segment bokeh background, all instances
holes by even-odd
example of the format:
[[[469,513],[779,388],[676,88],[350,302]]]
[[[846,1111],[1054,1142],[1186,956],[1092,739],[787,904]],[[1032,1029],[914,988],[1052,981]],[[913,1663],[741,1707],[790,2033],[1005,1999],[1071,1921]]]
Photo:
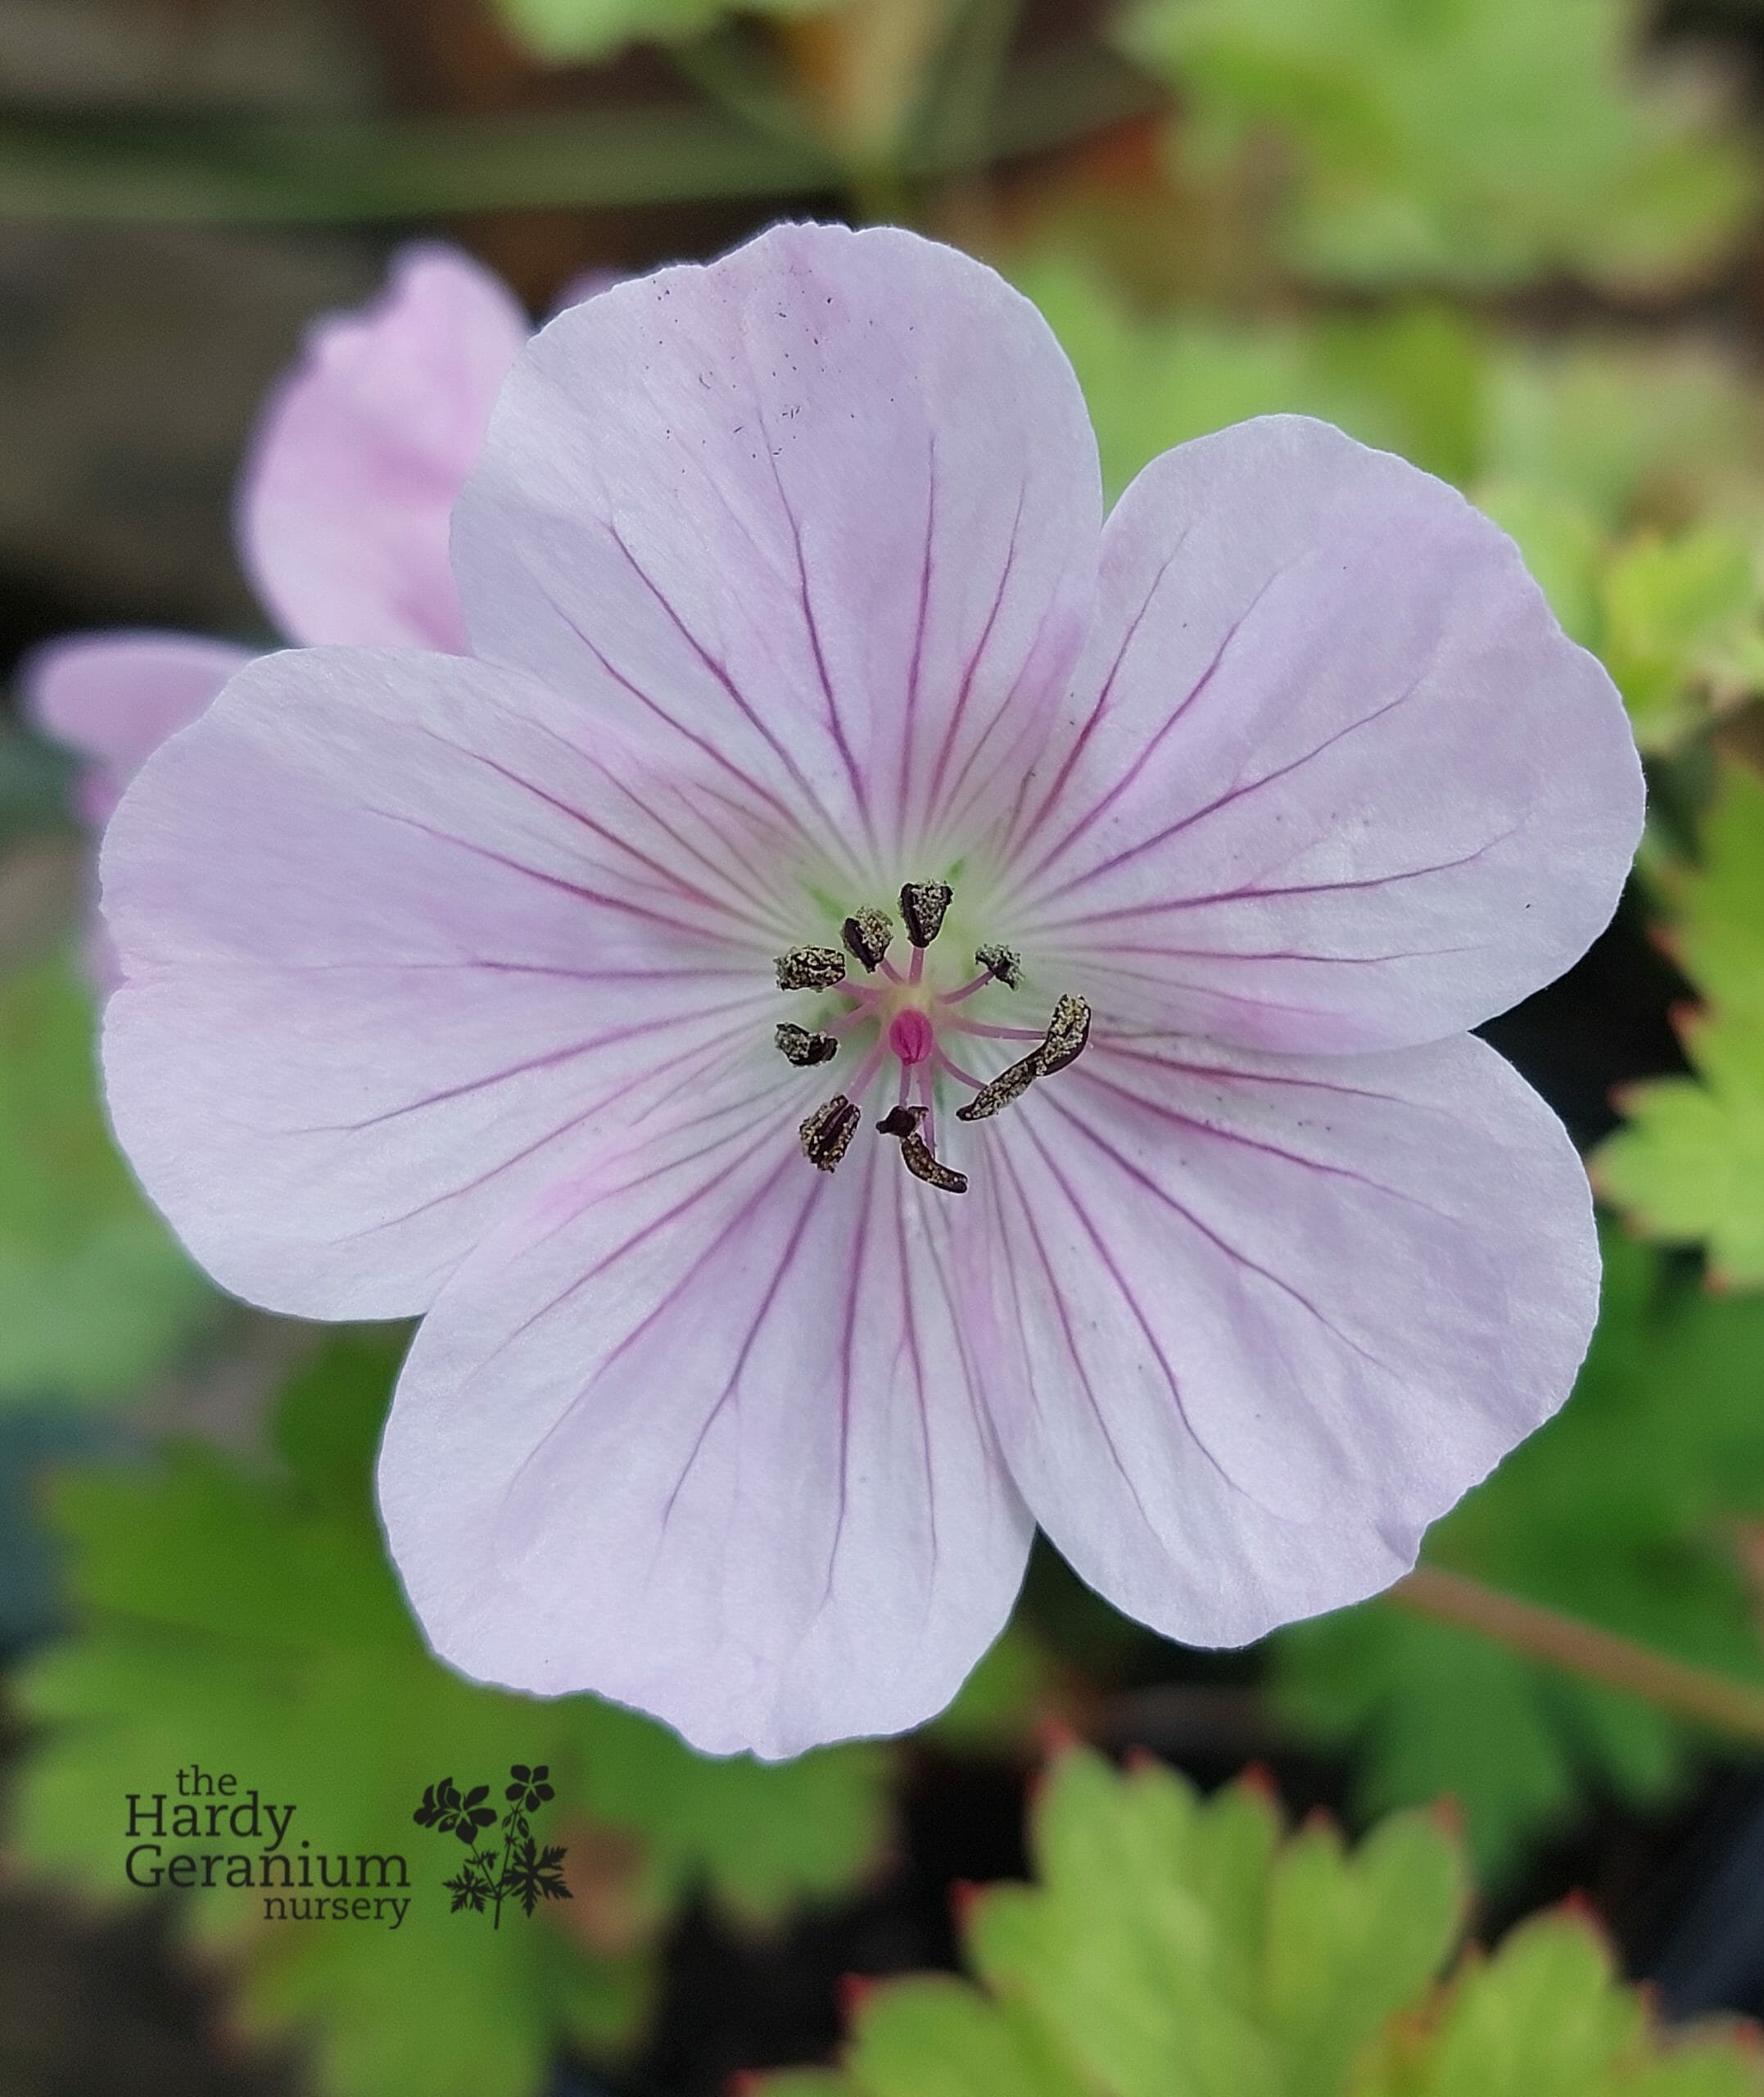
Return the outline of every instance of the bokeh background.
[[[0,727],[0,2096],[700,2097],[741,2071],[825,2059],[851,2004],[840,1979],[954,1963],[951,1886],[1022,1873],[1024,1792],[1052,1728],[1172,1763],[1206,1787],[1260,1762],[1295,1813],[1320,1805],[1348,1823],[1449,1797],[1480,1877],[1479,1935],[1579,1889],[1670,2016],[1764,2009],[1764,5],[1739,0],[802,0],[731,14],[713,0],[0,0],[0,637],[7,660],[63,631],[138,624],[269,641],[233,552],[232,486],[256,409],[315,315],[370,298],[400,242],[450,238],[501,273],[537,315],[581,274],[708,256],[783,214],[904,220],[984,255],[1041,303],[1089,394],[1112,492],[1170,443],[1276,408],[1321,414],[1459,483],[1518,538],[1569,632],[1603,655],[1631,708],[1653,786],[1649,840],[1618,922],[1570,977],[1487,1030],[1567,1119],[1608,1202],[1606,1311],[1574,1401],[1435,1533],[1429,1581],[1233,1656],[1184,1652],[1122,1621],[1039,1556],[1016,1624],[950,1715],[912,1741],[833,1751],[780,1769],[700,1761],[658,1728],[583,1699],[534,1706],[447,1677],[412,1634],[372,1520],[368,1469],[403,1335],[308,1329],[224,1302],[192,1270],[133,1189],[103,1127],[79,940],[92,842],[76,816],[75,763],[10,710]],[[121,1879],[123,1801],[194,1759],[290,1800],[339,1847],[423,1849],[409,1809],[436,1774],[548,1764],[572,1897],[491,1938],[439,1912],[403,1937],[275,1932],[223,1895],[131,1895]]]

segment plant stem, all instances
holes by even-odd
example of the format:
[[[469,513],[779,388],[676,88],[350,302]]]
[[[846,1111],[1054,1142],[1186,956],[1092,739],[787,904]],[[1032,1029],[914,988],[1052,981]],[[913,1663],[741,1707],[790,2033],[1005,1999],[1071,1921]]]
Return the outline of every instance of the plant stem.
[[[1546,1662],[1732,1737],[1764,1746],[1764,1691],[1665,1654],[1551,1608],[1496,1591],[1469,1577],[1433,1566],[1420,1566],[1395,1585],[1387,1598],[1414,1613],[1477,1633],[1526,1656]]]
[[[668,106],[375,119],[75,117],[12,113],[0,118],[0,217],[120,223],[253,224],[373,221],[525,206],[612,206],[718,197],[785,198],[839,188],[845,171],[827,149],[758,128],[756,109],[740,123],[714,109]],[[1079,42],[1025,57],[1011,69],[984,153],[988,160],[1047,150],[1162,104],[1162,92],[1102,49]],[[900,173],[910,183],[966,172],[961,154],[909,155]]]

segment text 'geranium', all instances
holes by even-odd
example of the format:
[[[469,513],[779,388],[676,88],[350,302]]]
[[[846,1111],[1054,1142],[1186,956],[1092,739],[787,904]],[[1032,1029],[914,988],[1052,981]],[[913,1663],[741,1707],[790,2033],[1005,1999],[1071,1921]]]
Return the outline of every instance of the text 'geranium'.
[[[902,232],[781,227],[714,265],[667,269],[559,316],[519,356],[453,522],[453,573],[472,653],[324,647],[260,659],[146,764],[110,828],[104,901],[126,978],[106,1013],[106,1071],[117,1129],[152,1193],[223,1283],[273,1308],[329,1318],[424,1314],[387,1431],[379,1484],[391,1549],[436,1650],[470,1674],[543,1693],[590,1688],[662,1714],[703,1748],[770,1754],[918,1723],[944,1704],[1008,1615],[1038,1520],[1080,1574],[1130,1613],[1187,1642],[1230,1644],[1377,1590],[1412,1564],[1422,1530],[1564,1397],[1594,1320],[1599,1271],[1585,1176],[1553,1115],[1468,1029],[1558,974],[1608,921],[1640,829],[1641,778],[1621,707],[1602,670],[1562,634],[1509,541],[1441,482],[1309,419],[1253,421],[1159,459],[1103,522],[1095,446],[1073,374],[1036,312],[981,265]]]

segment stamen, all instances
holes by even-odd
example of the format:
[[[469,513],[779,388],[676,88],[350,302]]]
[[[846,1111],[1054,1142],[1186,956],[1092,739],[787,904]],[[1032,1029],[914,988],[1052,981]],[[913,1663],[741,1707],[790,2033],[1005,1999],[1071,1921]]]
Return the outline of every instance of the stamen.
[[[975,1098],[956,1110],[957,1118],[968,1123],[990,1116],[1021,1096],[1043,1071],[1038,1049],[1011,1066],[980,1089]]]
[[[831,948],[807,946],[795,948],[775,960],[777,985],[783,990],[829,989],[844,981],[846,972],[846,956],[839,950]]]
[[[780,1023],[775,1030],[776,1046],[790,1063],[801,1067],[812,1067],[831,1060],[838,1053],[839,1043],[833,1035],[821,1031],[812,1032],[793,1023]]]
[[[1066,994],[1056,1001],[1041,1053],[1043,1075],[1063,1069],[1076,1059],[1088,1044],[1092,1015],[1087,999],[1075,994]]]
[[[975,955],[975,965],[1008,989],[1015,990],[1020,985],[1022,972],[1021,958],[1013,949],[995,944],[979,946]]]
[[[844,921],[841,936],[847,951],[868,971],[874,971],[884,958],[893,937],[893,926],[887,913],[878,908],[864,907]]]
[[[1081,1053],[1088,1041],[1092,1015],[1087,1001],[1074,993],[1058,999],[1045,1037],[1035,1049],[982,1087],[975,1098],[957,1110],[957,1118],[970,1122],[990,1116],[1017,1098],[1037,1080],[1067,1067]]]
[[[953,1195],[967,1192],[969,1184],[966,1175],[948,1166],[936,1158],[919,1134],[919,1125],[927,1110],[922,1107],[901,1105],[893,1109],[876,1125],[878,1131],[900,1139],[903,1162],[911,1174],[923,1182]]]
[[[844,1094],[837,1095],[805,1119],[798,1126],[803,1153],[818,1170],[831,1173],[843,1158],[861,1121],[861,1111]]]
[[[925,949],[937,938],[952,897],[952,890],[948,883],[922,881],[905,883],[899,894],[900,911],[911,941],[916,948]]]

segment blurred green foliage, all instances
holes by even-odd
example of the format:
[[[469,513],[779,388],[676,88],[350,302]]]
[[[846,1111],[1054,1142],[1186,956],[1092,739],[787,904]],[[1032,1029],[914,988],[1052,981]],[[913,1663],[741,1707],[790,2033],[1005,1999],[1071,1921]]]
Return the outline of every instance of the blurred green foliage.
[[[1392,1815],[1351,1852],[1321,1818],[1290,1836],[1264,1789],[1241,1782],[1204,1802],[1181,1777],[1153,1763],[1120,1777],[1090,1754],[1073,1751],[1057,1760],[1034,1807],[1031,1842],[1039,1883],[986,1888],[966,1905],[961,1935],[978,1985],[940,1977],[884,1982],[862,2000],[840,2070],[767,2079],[765,2097],[1757,2097],[1764,2079],[1756,2052],[1715,2031],[1664,2042],[1594,1929],[1570,1914],[1538,1918],[1510,1936],[1490,1960],[1466,1958],[1441,1988],[1433,1985],[1458,1944],[1468,1901],[1463,1857],[1446,1825],[1423,1814]]]
[[[1693,1076],[1653,1080],[1631,1089],[1623,1103],[1629,1125],[1604,1144],[1593,1162],[1597,1183],[1644,1235],[1671,1242],[1705,1243],[1717,1280],[1736,1287],[1764,1287],[1764,779],[1742,764],[1724,767],[1718,794],[1701,831],[1699,864],[1668,868],[1661,878],[1669,949],[1703,1001],[1678,1022]]]
[[[120,1399],[163,1370],[215,1314],[219,1301],[139,1193],[111,1143],[97,1098],[91,999],[68,964],[49,961],[0,978],[0,1404],[55,1396],[79,1402]]]
[[[828,1751],[783,1766],[700,1759],[660,1726],[589,1697],[535,1701],[469,1683],[423,1649],[387,1560],[370,1502],[371,1465],[399,1350],[384,1334],[345,1334],[332,1340],[287,1391],[275,1423],[279,1470],[255,1469],[195,1443],[173,1446],[152,1465],[67,1474],[53,1500],[53,1524],[69,1554],[76,1633],[25,1666],[16,1682],[17,1708],[42,1737],[20,1779],[12,1814],[17,1854],[29,1868],[104,1899],[123,1898],[127,1796],[172,1790],[174,1772],[193,1760],[296,1807],[314,1850],[408,1855],[414,1898],[400,1927],[291,1925],[263,1919],[260,1891],[203,1890],[180,1914],[191,1937],[224,1959],[235,1977],[237,2014],[250,2032],[297,2038],[311,2050],[317,2088],[340,2097],[523,2097],[541,2087],[553,2050],[566,2039],[594,2048],[631,2036],[650,2001],[658,1933],[688,1895],[702,1891],[729,1915],[763,1922],[800,1900],[844,1889],[875,1863],[887,1822],[883,1751],[863,1747]],[[424,1787],[442,1774],[497,1778],[513,1763],[548,1763],[558,1795],[547,1837],[569,1846],[572,1898],[492,1935],[450,1914],[434,1840],[411,1822]]]
[[[1443,302],[1404,298],[1360,310],[1258,319],[1138,306],[1066,242],[1030,244],[1006,258],[1012,279],[1041,307],[1074,365],[1097,428],[1106,485],[1115,494],[1160,451],[1254,414],[1300,411],[1336,421],[1364,442],[1394,450],[1478,496],[1497,490],[1549,503],[1598,540],[1648,528],[1664,532],[1712,514],[1739,530],[1754,519],[1764,526],[1764,409],[1742,365],[1696,342],[1630,343],[1600,337],[1535,345]]]
[[[1049,319],[1079,374],[1097,430],[1106,485],[1118,493],[1144,464],[1167,447],[1253,414],[1294,411],[1321,416],[1461,486],[1516,539],[1567,631],[1603,656],[1625,697],[1644,750],[1671,753],[1764,690],[1764,417],[1741,369],[1703,350],[1594,344],[1543,350],[1508,339],[1449,305],[1404,299],[1364,312],[1260,322],[1196,312],[1137,313],[1092,270],[1057,248],[1018,256],[1012,273]]]
[[[1428,1534],[1426,1559],[1740,1678],[1764,1681],[1755,1598],[1744,1570],[1744,1525],[1764,1522],[1764,1442],[1757,1413],[1764,1364],[1764,1302],[1721,1299],[1614,1230],[1606,1232],[1603,1316],[1587,1361],[1570,1402]],[[1680,1725],[1652,1707],[1561,1674],[1471,1634],[1375,1604],[1291,1627],[1272,1641],[1275,1692],[1288,1716],[1309,1737],[1354,1750],[1361,1807],[1372,1813],[1447,1796],[1459,1802],[1482,1871],[1508,1874],[1539,1835],[1564,1823],[1587,1792],[1601,1789],[1635,1801],[1660,1799],[1684,1771],[1693,1743]]]
[[[1309,278],[1377,288],[1407,283],[1496,287],[1566,272],[1626,289],[1656,289],[1706,272],[1723,258],[1757,192],[1753,170],[1735,143],[1717,128],[1694,81],[1646,79],[1636,64],[1644,16],[1631,0],[1136,0],[1123,20],[1126,48],[1174,85],[1183,102],[1171,147],[1191,181],[1261,151],[1273,161],[1278,246],[1291,266]]]
[[[583,63],[601,59],[636,41],[672,42],[699,35],[732,11],[787,16],[815,12],[830,0],[495,0],[499,14],[522,44],[541,59],[552,63]]]

